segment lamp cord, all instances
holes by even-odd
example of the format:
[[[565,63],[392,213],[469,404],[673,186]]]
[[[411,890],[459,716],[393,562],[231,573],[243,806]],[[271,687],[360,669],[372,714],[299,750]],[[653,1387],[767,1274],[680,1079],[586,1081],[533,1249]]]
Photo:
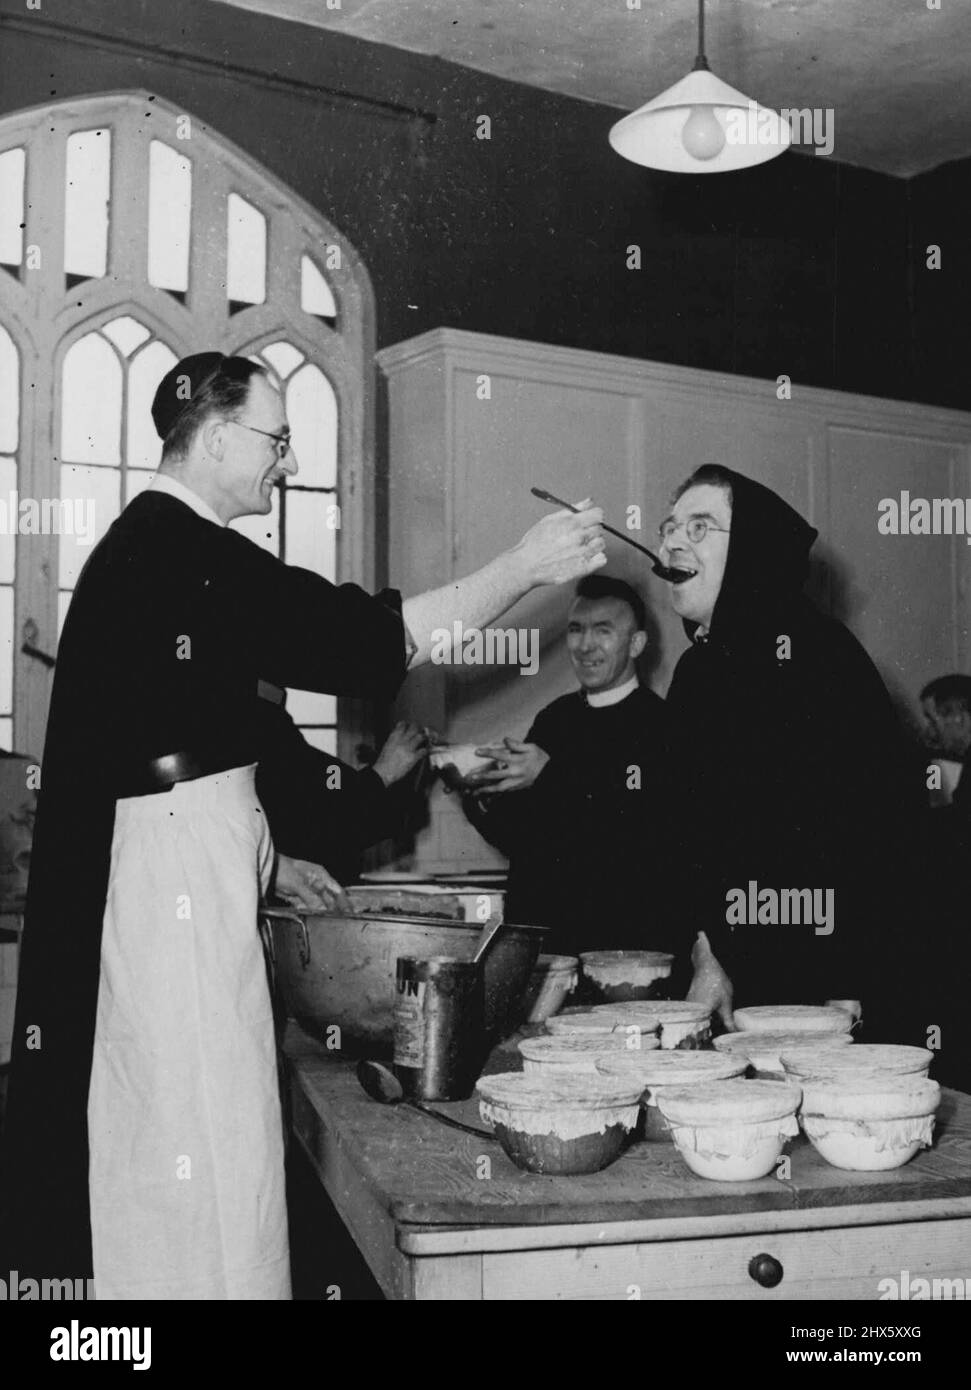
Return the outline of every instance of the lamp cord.
[[[699,36],[699,42],[698,53],[693,67],[693,71],[704,70],[710,70],[705,51],[705,11],[704,6],[705,0],[699,0],[698,6],[699,14],[698,24]]]

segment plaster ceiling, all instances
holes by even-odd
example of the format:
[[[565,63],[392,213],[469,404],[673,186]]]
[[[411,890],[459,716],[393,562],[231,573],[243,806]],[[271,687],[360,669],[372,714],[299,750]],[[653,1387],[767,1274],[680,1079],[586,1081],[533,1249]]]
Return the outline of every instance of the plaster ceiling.
[[[709,0],[707,22],[709,59],[715,73],[759,102],[779,109],[832,108],[835,137],[834,159],[895,175],[909,176],[971,154],[971,0],[939,0],[940,9],[927,8],[938,0]],[[630,111],[677,80],[691,67],[696,47],[696,0],[640,0],[641,9],[628,9],[628,0],[342,0],[340,9],[328,8],[327,0],[217,0],[228,5],[439,58],[509,80]]]

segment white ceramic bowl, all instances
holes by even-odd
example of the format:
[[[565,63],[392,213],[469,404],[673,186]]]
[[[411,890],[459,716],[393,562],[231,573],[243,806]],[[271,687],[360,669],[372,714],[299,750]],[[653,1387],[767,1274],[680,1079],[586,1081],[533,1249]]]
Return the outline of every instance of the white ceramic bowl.
[[[668,1089],[658,1097],[658,1106],[671,1128],[673,1140],[688,1166],[699,1176],[715,1181],[736,1182],[763,1178],[774,1169],[786,1139],[798,1133],[796,1113],[802,1095],[798,1086],[772,1081],[731,1079],[679,1089]]]
[[[558,1012],[564,1001],[577,985],[579,969],[578,957],[559,955],[540,955],[531,976],[525,1002],[527,1022],[534,1023],[542,1022]]]
[[[433,769],[442,770],[448,767],[453,767],[461,778],[465,778],[470,772],[490,765],[493,760],[476,754],[475,749],[481,745],[471,744],[456,744],[452,745],[438,745],[432,748],[428,756],[428,762]]]
[[[743,1056],[721,1055],[712,1051],[703,1052],[676,1050],[640,1054],[627,1052],[597,1057],[596,1070],[606,1075],[640,1081],[644,1088],[641,1100],[644,1117],[644,1139],[651,1141],[670,1141],[671,1133],[658,1107],[658,1097],[667,1090],[705,1084],[742,1075],[746,1069],[747,1059]]]
[[[856,1044],[851,1048],[829,1049],[823,1051],[811,1045],[800,1045],[783,1051],[781,1058],[786,1075],[799,1084],[816,1079],[837,1081],[845,1077],[888,1076],[913,1074],[926,1077],[934,1055],[932,1050],[908,1045],[886,1044]]]
[[[746,1007],[734,1010],[734,1018],[737,1028],[742,1031],[787,1032],[850,1032],[853,1024],[852,1016],[845,1010],[829,1006],[803,1005],[767,1005]]]
[[[757,1079],[785,1079],[785,1070],[781,1059],[783,1052],[810,1046],[821,1054],[854,1044],[852,1035],[847,1033],[824,1033],[814,1034],[796,1032],[774,1033],[755,1031],[723,1034],[714,1040],[714,1048],[727,1055],[747,1058]]]
[[[941,1097],[938,1083],[912,1074],[894,1077],[859,1078],[837,1082],[810,1082],[805,1085],[800,1115],[805,1133],[821,1156],[834,1167],[856,1171],[883,1171],[900,1167],[912,1159],[921,1147],[931,1146],[935,1114]]]
[[[639,1084],[602,1075],[550,1077],[520,1073],[502,1073],[481,1078],[476,1088],[482,1119],[494,1126],[495,1132],[507,1155],[520,1167],[534,1172],[557,1174],[589,1173],[603,1169],[619,1155],[625,1140],[638,1121]]]
[[[621,1014],[600,1009],[569,1009],[545,1020],[548,1035],[559,1037],[604,1037],[623,1032],[630,1040],[631,1049],[636,1046],[635,1038],[640,1037],[645,1045],[651,1048],[659,1045],[658,1038],[659,1025],[656,1018],[625,1013]]]
[[[657,987],[658,982],[670,976],[674,958],[672,954],[657,951],[605,950],[581,953],[580,960],[584,976],[597,996],[604,1002],[621,1002],[650,999]]]
[[[633,1051],[636,1046],[639,1051],[656,1049],[659,1045],[657,1037],[644,1033],[635,1039],[618,1032],[580,1035],[550,1035],[520,1040],[518,1045],[525,1074],[541,1074],[552,1077],[577,1074],[597,1074],[596,1060],[601,1056]]]
[[[662,1048],[666,1050],[678,1049],[691,1050],[705,1048],[710,1040],[710,1012],[705,1006],[687,1001],[652,1000],[599,1006],[592,1011],[607,1017],[613,1016],[628,1026],[635,1024],[658,1029]]]

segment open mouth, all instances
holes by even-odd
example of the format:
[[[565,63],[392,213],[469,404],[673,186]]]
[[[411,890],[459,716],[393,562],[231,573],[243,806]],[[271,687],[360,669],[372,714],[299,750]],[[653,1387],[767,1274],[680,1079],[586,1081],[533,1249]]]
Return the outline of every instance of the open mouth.
[[[678,567],[669,567],[665,577],[669,583],[676,585],[680,585],[685,583],[696,576],[697,571]]]

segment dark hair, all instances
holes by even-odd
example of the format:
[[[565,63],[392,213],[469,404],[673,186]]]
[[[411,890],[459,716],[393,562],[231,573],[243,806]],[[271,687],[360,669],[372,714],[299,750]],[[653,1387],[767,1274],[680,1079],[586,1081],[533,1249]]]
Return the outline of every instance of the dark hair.
[[[217,368],[200,382],[164,439],[162,457],[185,457],[196,433],[210,416],[218,414],[234,419],[246,404],[252,378],[257,375],[269,376],[263,367],[247,358],[236,356],[222,358]]]
[[[609,598],[620,600],[631,608],[635,621],[635,630],[646,631],[646,608],[643,600],[634,588],[625,581],[605,575],[591,574],[581,579],[576,586],[576,598],[596,601]]]
[[[731,473],[720,465],[712,463],[706,463],[697,468],[686,481],[677,488],[672,499],[672,504],[677,502],[684,493],[692,487],[704,485],[711,485],[720,487],[727,491],[730,505],[733,501],[733,491]]]
[[[953,674],[937,678],[928,683],[920,692],[920,700],[931,699],[939,709],[948,714],[954,713],[959,708],[971,714],[971,675]]]

